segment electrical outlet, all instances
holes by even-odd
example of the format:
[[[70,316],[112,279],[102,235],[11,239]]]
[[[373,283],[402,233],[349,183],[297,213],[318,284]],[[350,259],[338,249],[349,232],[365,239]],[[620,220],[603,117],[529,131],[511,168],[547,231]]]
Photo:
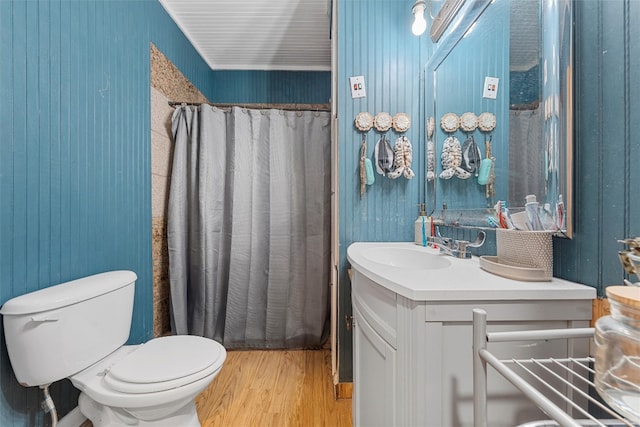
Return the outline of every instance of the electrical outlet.
[[[485,80],[483,92],[483,98],[496,99],[498,90],[499,78],[495,77],[491,77],[487,76]]]
[[[365,85],[364,76],[351,76],[350,79],[351,92],[352,98],[359,98],[366,97]]]

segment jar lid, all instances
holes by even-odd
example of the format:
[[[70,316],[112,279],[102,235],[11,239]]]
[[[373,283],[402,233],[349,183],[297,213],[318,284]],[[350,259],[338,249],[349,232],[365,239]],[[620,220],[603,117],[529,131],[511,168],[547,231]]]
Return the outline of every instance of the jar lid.
[[[628,316],[635,318],[640,315],[640,287],[632,286],[610,286],[606,288],[606,294],[608,298],[617,303],[627,307],[632,310],[635,315]],[[632,313],[625,313],[628,315]]]

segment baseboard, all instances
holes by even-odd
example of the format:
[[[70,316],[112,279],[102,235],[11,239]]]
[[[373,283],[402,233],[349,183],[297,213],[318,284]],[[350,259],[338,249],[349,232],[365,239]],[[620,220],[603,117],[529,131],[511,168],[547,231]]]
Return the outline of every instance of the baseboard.
[[[606,316],[610,314],[610,307],[607,298],[598,298],[593,300],[592,307],[592,317],[591,326],[594,327],[596,320],[602,316]]]
[[[334,384],[334,395],[335,399],[351,399],[353,392],[353,383],[349,382],[350,383],[340,383]]]

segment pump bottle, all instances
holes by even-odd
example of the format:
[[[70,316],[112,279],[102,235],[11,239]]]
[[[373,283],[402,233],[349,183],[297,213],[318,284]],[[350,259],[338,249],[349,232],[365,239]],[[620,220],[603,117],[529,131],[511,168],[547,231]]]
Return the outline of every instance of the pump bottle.
[[[414,232],[414,242],[416,245],[427,246],[428,242],[428,237],[430,237],[431,233],[429,218],[426,213],[425,203],[422,203],[417,206],[420,206],[420,210],[419,215],[415,221]]]

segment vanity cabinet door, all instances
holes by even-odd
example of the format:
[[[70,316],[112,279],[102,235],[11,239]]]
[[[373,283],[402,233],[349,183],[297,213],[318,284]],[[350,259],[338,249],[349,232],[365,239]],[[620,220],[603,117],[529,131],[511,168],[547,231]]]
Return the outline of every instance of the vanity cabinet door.
[[[354,343],[353,420],[355,426],[391,426],[395,425],[397,410],[395,399],[396,393],[396,350],[377,333],[373,329],[362,316],[356,307],[354,307],[354,330],[353,337]]]

